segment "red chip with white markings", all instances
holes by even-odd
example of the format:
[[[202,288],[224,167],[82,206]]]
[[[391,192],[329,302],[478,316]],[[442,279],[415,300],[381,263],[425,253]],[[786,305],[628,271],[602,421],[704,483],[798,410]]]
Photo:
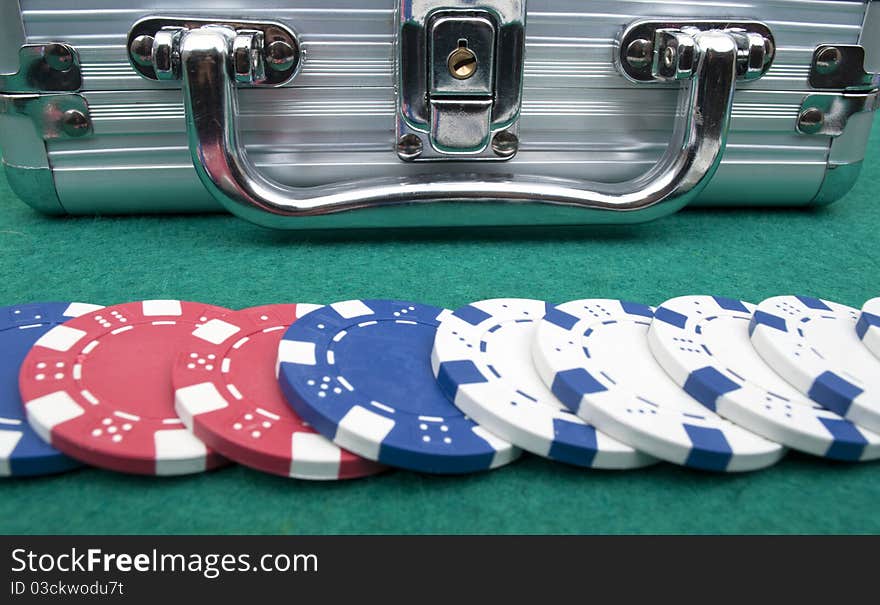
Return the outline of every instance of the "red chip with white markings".
[[[348,479],[372,475],[385,470],[384,466],[341,449],[311,428],[297,415],[285,400],[275,374],[278,346],[288,327],[317,306],[302,304],[260,306],[231,313],[195,332],[181,348],[173,369],[172,378],[175,391],[175,408],[179,416],[198,438],[228,458],[249,467],[273,474],[301,479],[324,480]]]
[[[231,311],[206,304],[166,300],[152,300],[107,307],[81,316],[56,327],[40,338],[22,363],[19,379],[19,386],[29,422],[42,437],[63,453],[94,466],[127,473],[151,475],[177,475],[197,473],[228,463],[190,433],[175,413],[171,371],[179,347],[195,333],[210,332],[217,318]]]

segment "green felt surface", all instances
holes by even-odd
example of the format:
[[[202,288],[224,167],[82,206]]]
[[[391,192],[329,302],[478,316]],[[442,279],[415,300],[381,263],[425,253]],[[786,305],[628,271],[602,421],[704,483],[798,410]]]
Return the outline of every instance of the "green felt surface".
[[[525,231],[422,231],[308,235],[265,231],[228,216],[46,219],[18,202],[0,179],[0,305],[45,300],[76,300],[104,304],[151,298],[191,299],[237,308],[271,302],[328,302],[353,298],[394,297],[453,307],[488,297],[524,297],[560,301],[588,297],[616,297],[657,304],[670,297],[697,292],[755,300],[778,294],[813,294],[857,306],[880,293],[880,198],[880,132],[875,131],[863,179],[846,199],[825,210],[696,210],[648,225],[597,230],[563,229],[536,234]],[[236,467],[198,476],[168,479],[134,477],[88,469],[50,478],[0,482],[0,533],[299,533],[670,532],[729,533],[880,532],[880,463],[836,464],[792,453],[775,468],[747,475],[725,476],[689,471],[666,464],[640,471],[619,473],[580,470],[528,456],[505,469],[467,477],[430,477],[402,471],[336,485],[287,480]]]

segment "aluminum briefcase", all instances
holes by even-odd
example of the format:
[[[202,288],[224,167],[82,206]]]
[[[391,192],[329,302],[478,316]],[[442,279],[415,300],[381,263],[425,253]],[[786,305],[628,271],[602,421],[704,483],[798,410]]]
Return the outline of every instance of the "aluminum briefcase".
[[[877,103],[880,66],[880,9],[877,2],[858,0],[756,0],[749,3],[617,0],[131,0],[1,0],[0,17],[0,142],[8,182],[23,200],[43,213],[76,215],[227,210],[256,223],[281,228],[608,223],[645,221],[667,215],[689,204],[801,206],[828,204],[846,193],[858,177]]]

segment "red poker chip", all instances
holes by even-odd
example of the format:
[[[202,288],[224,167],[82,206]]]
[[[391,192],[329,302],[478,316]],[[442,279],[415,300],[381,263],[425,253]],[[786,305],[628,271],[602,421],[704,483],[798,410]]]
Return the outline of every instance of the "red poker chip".
[[[230,459],[249,467],[280,476],[314,480],[335,480],[370,476],[386,469],[383,465],[367,460],[340,448],[319,434],[301,419],[286,402],[275,375],[278,346],[288,327],[317,306],[301,304],[261,306],[232,313],[208,323],[183,343],[171,373],[175,392],[175,408],[179,416],[198,438]]]
[[[208,328],[215,319],[231,311],[207,304],[166,300],[153,300],[112,306],[86,314],[55,327],[40,338],[22,363],[19,379],[19,386],[29,422],[38,433],[60,451],[76,459],[98,467],[128,473],[151,475],[180,475],[200,472],[227,464],[226,460],[212,451],[188,431],[174,411],[171,369],[180,346],[196,333]]]

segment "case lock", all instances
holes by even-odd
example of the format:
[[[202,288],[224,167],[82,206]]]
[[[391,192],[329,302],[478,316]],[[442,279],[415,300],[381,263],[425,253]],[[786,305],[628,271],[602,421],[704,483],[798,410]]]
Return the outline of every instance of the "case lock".
[[[498,0],[484,0],[466,9],[434,8],[431,1],[403,0],[400,15],[398,70],[399,77],[398,154],[404,161],[455,159],[510,159],[517,151],[516,123],[520,113],[523,66],[525,16],[523,3]],[[433,2],[438,6],[448,7],[451,3]]]

